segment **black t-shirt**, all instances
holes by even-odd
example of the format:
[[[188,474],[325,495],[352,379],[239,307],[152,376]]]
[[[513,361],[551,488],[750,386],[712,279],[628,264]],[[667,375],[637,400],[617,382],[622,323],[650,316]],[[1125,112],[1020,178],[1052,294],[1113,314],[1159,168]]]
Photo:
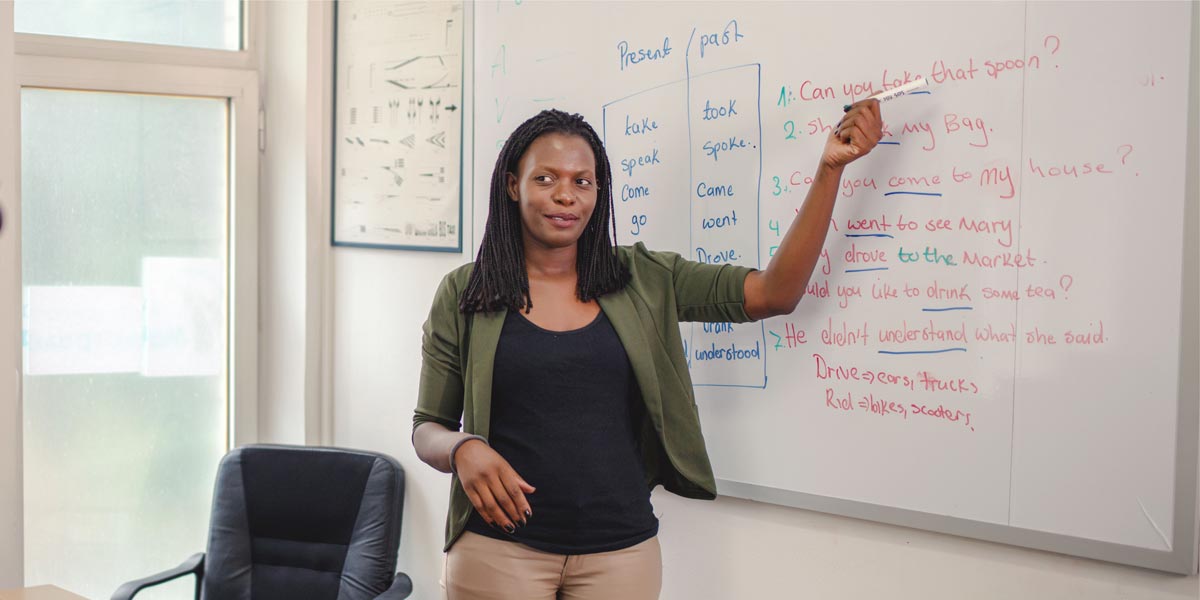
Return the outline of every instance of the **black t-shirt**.
[[[537,491],[527,496],[534,517],[512,535],[491,527],[473,510],[466,530],[497,539],[516,541],[545,552],[572,555],[614,551],[635,545],[656,535],[659,523],[653,514],[635,429],[639,398],[631,364],[615,331],[602,310],[592,324],[569,332],[548,331],[533,324],[518,311],[508,311],[495,355],[489,444]]]

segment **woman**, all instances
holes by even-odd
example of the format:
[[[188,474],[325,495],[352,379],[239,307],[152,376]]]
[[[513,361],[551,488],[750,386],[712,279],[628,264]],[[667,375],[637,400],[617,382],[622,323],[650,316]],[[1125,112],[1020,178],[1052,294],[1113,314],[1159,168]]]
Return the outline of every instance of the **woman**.
[[[882,137],[878,101],[866,100],[852,106],[828,138],[805,203],[764,272],[730,265],[706,265],[638,246],[614,248],[610,163],[597,133],[578,115],[546,110],[519,126],[506,142],[493,172],[488,220],[477,261],[447,274],[438,289],[424,331],[420,397],[414,420],[413,442],[420,459],[441,471],[454,473],[447,527],[445,585],[448,600],[524,599],[657,599],[661,585],[661,560],[649,493],[657,483],[684,497],[714,499],[715,484],[702,438],[678,326],[679,321],[745,322],[793,312],[802,295],[824,242],[842,171],[848,163],[868,153]]]

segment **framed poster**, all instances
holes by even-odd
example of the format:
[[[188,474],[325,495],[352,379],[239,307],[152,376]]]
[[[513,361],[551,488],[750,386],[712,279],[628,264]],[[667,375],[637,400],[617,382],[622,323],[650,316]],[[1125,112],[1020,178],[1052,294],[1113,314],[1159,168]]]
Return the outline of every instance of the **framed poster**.
[[[334,133],[332,243],[336,246],[350,246],[456,252],[462,252],[462,174],[464,9],[463,2],[424,1],[338,0],[335,10]]]

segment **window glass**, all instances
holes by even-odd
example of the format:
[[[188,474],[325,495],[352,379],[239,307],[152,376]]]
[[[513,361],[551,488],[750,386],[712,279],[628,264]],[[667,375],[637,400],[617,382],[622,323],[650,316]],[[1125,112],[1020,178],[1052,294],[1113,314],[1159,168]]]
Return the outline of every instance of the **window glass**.
[[[228,177],[228,101],[217,99],[24,88],[21,93],[21,162],[23,322],[23,424],[25,571],[27,585],[54,584],[90,598],[108,598],[120,583],[170,568],[205,547],[215,467],[229,445],[227,253]],[[190,582],[178,582],[145,598],[190,598]]]
[[[20,33],[28,33],[228,50],[235,51],[242,49],[241,32],[242,9],[240,0],[16,0],[14,6],[15,30]]]

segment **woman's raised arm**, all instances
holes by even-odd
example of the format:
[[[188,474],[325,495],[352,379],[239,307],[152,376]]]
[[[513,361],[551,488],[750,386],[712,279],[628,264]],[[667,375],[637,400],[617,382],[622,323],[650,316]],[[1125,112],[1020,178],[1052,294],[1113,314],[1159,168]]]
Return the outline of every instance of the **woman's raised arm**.
[[[882,138],[882,123],[878,100],[869,99],[854,103],[827,139],[816,174],[800,211],[794,219],[765,270],[753,272],[744,280],[745,308],[748,315],[755,320],[792,313],[804,293],[825,241],[842,173],[846,165],[870,152]]]

